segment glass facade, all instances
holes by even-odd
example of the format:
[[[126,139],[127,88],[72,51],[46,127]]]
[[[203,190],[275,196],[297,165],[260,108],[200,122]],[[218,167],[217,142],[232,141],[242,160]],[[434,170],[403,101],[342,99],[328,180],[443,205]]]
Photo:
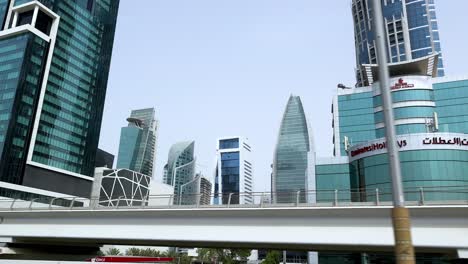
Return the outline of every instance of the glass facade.
[[[401,124],[396,126],[396,131],[405,142],[399,147],[405,199],[414,204],[421,201],[433,203],[468,200],[468,193],[465,189],[468,185],[468,151],[463,144],[455,145],[454,137],[464,139],[468,133],[468,80],[446,78],[435,78],[416,76],[402,76],[401,88],[392,89],[395,119]],[[388,155],[382,151],[373,149],[375,142],[385,142],[385,140],[373,141],[385,136],[383,124],[382,99],[374,87],[365,87],[342,92],[335,100],[338,106],[334,108],[334,118],[339,122],[334,122],[336,135],[340,136],[339,145],[335,149],[341,148],[341,155],[347,156],[351,163],[331,161],[325,163],[321,161],[316,165],[317,202],[332,204],[336,196],[339,202],[377,202],[377,192],[380,202],[392,202],[392,183],[389,171]],[[393,256],[385,254],[325,254],[319,254],[319,263],[394,263]],[[418,254],[416,263],[448,263],[446,256],[433,254]],[[369,131],[359,131],[354,134],[352,128],[365,125],[368,117]],[[445,141],[433,144],[422,141],[425,137],[429,139],[445,137]],[[344,152],[344,136],[349,138],[351,153]],[[354,157],[352,150],[365,150],[361,157]],[[370,143],[354,148],[352,147],[357,144],[355,138],[361,143]],[[461,133],[456,136],[448,133]],[[438,129],[434,124],[438,120]]]
[[[93,176],[96,150],[97,150],[104,104],[118,8],[119,0],[98,0],[88,1],[88,5],[83,5],[81,1],[58,1],[40,0],[45,5],[60,17],[60,21],[41,113],[32,160],[38,163],[60,169],[88,176]],[[30,1],[15,1],[16,6]]]
[[[141,134],[141,128],[135,126],[123,127],[121,130],[119,148],[117,166],[117,168],[125,168],[136,171],[138,171],[133,168],[135,168],[136,158],[138,155],[138,143],[140,142]]]
[[[222,149],[232,149],[239,148],[239,139],[237,138],[233,138],[235,139],[230,139],[220,140],[219,144],[219,148]]]
[[[436,112],[436,106],[435,97],[431,81],[429,77],[413,75],[415,76],[406,76],[393,78],[392,82],[401,83],[408,85],[408,80],[412,87],[405,90],[407,88],[403,88],[400,90],[392,90],[392,99],[394,106],[394,118],[396,122],[402,121],[406,124],[396,124],[396,131],[398,135],[405,134],[433,132],[435,130],[430,127],[428,122],[433,119]],[[379,109],[375,113],[376,125],[385,123],[382,109],[382,99],[380,95],[374,96],[374,109]],[[385,137],[385,130],[381,125],[380,128],[376,130],[376,138],[380,138]]]
[[[6,38],[0,39],[0,159],[0,180],[6,182],[17,184],[22,184],[22,178],[25,168],[26,162],[39,96],[43,70],[48,46],[47,42],[31,33],[25,33]]]
[[[118,9],[119,0],[102,0],[70,1],[46,0],[33,1],[29,0],[0,0],[0,30],[8,29],[0,38],[0,180],[43,190],[83,197],[89,196],[92,182],[81,176],[93,177],[109,70]]]
[[[202,176],[198,174],[194,177],[195,178],[187,183],[186,183],[181,186],[181,193],[180,204],[187,205],[194,205],[198,203],[201,204],[207,204],[202,202],[202,198],[206,202],[207,198],[205,192],[205,196],[203,198],[202,196],[202,186],[201,184],[202,180]],[[210,195],[208,192],[208,200],[209,202],[209,197]]]
[[[316,187],[318,191],[317,194],[317,202],[333,202],[335,199],[335,191],[338,191],[338,199],[341,201],[351,201],[351,196],[349,192],[351,188],[350,177],[350,167],[348,163],[343,164],[332,164],[316,165]]]
[[[375,139],[375,122],[373,100],[373,95],[372,91],[367,92],[338,96],[338,111],[340,135],[334,135],[340,137],[340,142],[344,142],[345,135],[349,140],[351,145],[358,144],[370,140]],[[344,144],[340,144],[341,152],[343,156],[347,155]]]
[[[433,85],[437,111],[439,118],[439,131],[444,132],[468,133],[468,80],[456,80],[458,81],[437,82]]]
[[[125,168],[142,173],[146,175],[152,176],[153,174],[156,152],[157,130],[157,122],[155,119],[155,112],[154,108],[149,108],[147,109],[133,110],[129,119],[128,118],[129,123],[127,127],[122,128],[119,149],[117,168]]]
[[[388,55],[390,62],[399,62],[424,57],[435,53],[439,53],[438,70],[438,76],[444,76],[444,68],[439,35],[434,0],[382,1],[383,14],[386,22],[386,28],[388,51]],[[354,24],[357,65],[358,70],[357,75],[357,86],[364,86],[364,71],[360,69],[360,65],[365,64],[376,64],[375,34],[372,23],[372,3],[368,0],[353,0],[352,7],[352,11]]]
[[[215,174],[214,201],[215,204],[250,204],[254,202],[254,198],[252,194],[253,190],[253,165],[250,156],[252,149],[248,142],[248,138],[242,137],[235,137],[233,138],[226,138],[218,139],[217,148],[217,165]]]
[[[232,193],[231,200],[230,202],[234,204],[239,204],[239,195],[240,189],[240,152],[227,152],[225,153],[221,153],[221,171],[222,191],[221,189],[222,195],[222,204],[228,204],[229,195]]]
[[[2,30],[6,19],[8,8],[10,0],[0,0],[0,31]]]
[[[438,116],[439,132],[468,133],[468,80],[444,81],[444,78],[439,79],[435,78],[431,89],[414,89],[392,91],[392,97],[393,103],[408,103],[409,106],[394,108],[394,112],[395,120],[420,118],[432,120],[436,112]],[[346,157],[345,147],[343,143],[345,135],[349,140],[351,145],[354,145],[385,136],[384,128],[376,128],[375,124],[384,123],[383,112],[374,110],[382,106],[381,95],[372,96],[372,92],[357,92],[352,94],[338,95],[338,109],[341,154]],[[402,124],[396,126],[397,135],[419,133],[425,133],[429,131],[427,124],[423,123],[417,124]],[[414,101],[433,103],[433,105],[410,105]]]
[[[287,104],[281,123],[276,149],[274,156],[272,186],[274,201],[279,203],[284,202],[296,202],[296,193],[299,191],[303,192],[300,197],[301,202],[305,202],[309,184],[308,182],[313,175],[309,175],[310,157],[312,147],[306,118],[300,97],[296,96],[291,96]]]
[[[429,138],[435,132],[468,134],[468,80],[458,79],[436,78],[423,80],[427,77],[409,76],[401,77],[411,83],[411,89],[403,90],[392,90],[393,104],[400,104],[394,108],[395,121],[403,120],[406,122],[415,120],[421,123],[412,123],[400,124],[396,126],[397,135],[428,133]],[[426,200],[454,200],[467,199],[466,194],[457,191],[454,186],[466,186],[468,178],[464,173],[468,165],[468,154],[465,150],[443,149],[428,149],[423,150],[400,151],[405,188],[415,192],[406,196],[408,200],[419,200],[418,188],[427,189]],[[370,201],[375,199],[375,190],[379,189],[381,193],[387,193],[380,198],[390,201],[391,184],[388,172],[387,154],[382,154],[363,158],[351,162],[349,171],[351,178],[342,182],[336,179],[347,172],[343,165],[325,164],[316,166],[317,190],[339,189],[349,184],[349,189],[358,190],[357,194],[350,197],[355,201]],[[346,156],[350,155],[344,149],[344,136],[348,137],[350,146],[385,137],[384,127],[378,127],[384,122],[381,107],[381,96],[367,90],[363,91],[356,90],[350,94],[338,95],[338,108],[339,128],[341,155]],[[434,113],[437,113],[438,129],[430,124],[434,121]],[[329,200],[319,196],[318,200],[325,201]],[[362,127],[368,129],[357,130]]]
[[[468,186],[468,177],[465,172],[468,171],[468,151],[446,150],[433,150],[400,151],[400,155],[403,183],[406,193],[406,199],[411,201],[416,201],[420,199],[420,195],[419,188],[424,188],[426,200],[468,200],[468,194],[461,186]],[[387,153],[373,156],[364,158],[351,162],[350,166],[351,184],[351,189],[360,190],[359,196],[353,197],[353,201],[375,201],[375,190],[379,188],[381,201],[391,201],[391,180],[388,168],[388,158]]]
[[[181,186],[193,180],[195,176],[195,159],[194,155],[195,141],[190,141],[188,142],[182,142],[174,144],[169,151],[168,162],[164,168],[164,183],[169,185],[174,186],[174,194],[177,196],[181,194]]]

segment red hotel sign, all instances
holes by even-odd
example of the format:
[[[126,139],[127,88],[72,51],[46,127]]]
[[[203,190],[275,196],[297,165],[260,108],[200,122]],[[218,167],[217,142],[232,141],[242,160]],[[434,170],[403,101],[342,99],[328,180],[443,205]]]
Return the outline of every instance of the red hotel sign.
[[[409,137],[405,139],[400,138],[397,142],[398,146],[400,149],[404,148],[408,150],[412,150],[423,149],[429,146],[435,147],[439,146],[439,149],[460,149],[460,147],[463,149],[468,150],[468,138],[464,137],[466,135],[453,136],[455,137],[439,136],[438,134],[434,134],[433,137],[429,137],[421,136]],[[356,149],[351,149],[350,154],[349,152],[351,158],[365,154],[369,154],[373,152],[382,152],[387,149],[387,143],[383,140],[379,142],[371,143],[366,145],[362,145],[356,146]]]
[[[387,146],[386,142],[382,142],[380,143],[376,143],[351,151],[351,157],[353,157],[361,154],[378,150],[386,149],[387,147]],[[400,148],[407,146],[407,141],[405,140],[399,140],[397,143]]]
[[[400,78],[397,83],[393,86],[392,85],[391,90],[403,89],[404,88],[413,88],[414,86],[414,84],[409,84],[406,82],[401,78]]]

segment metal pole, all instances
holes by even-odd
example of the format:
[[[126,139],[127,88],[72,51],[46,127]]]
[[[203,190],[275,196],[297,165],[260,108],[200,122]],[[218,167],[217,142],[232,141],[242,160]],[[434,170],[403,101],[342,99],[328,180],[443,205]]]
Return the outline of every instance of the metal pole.
[[[373,18],[376,36],[376,43],[377,57],[379,69],[379,77],[383,108],[387,145],[390,168],[390,174],[392,178],[393,196],[393,201],[394,207],[392,210],[392,217],[395,239],[395,256],[397,264],[415,264],[414,249],[411,237],[411,229],[409,211],[405,206],[405,202],[403,190],[399,154],[399,150],[397,144],[391,93],[389,85],[389,74],[387,53],[386,38],[384,31],[385,27],[381,0],[372,0]]]

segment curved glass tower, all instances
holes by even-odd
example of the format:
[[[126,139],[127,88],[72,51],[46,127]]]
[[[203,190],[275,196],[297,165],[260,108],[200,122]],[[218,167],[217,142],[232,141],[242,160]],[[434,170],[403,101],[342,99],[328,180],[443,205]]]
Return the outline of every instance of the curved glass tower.
[[[291,95],[287,104],[282,120],[275,152],[273,165],[272,188],[274,202],[281,203],[285,203],[296,202],[299,196],[300,202],[315,202],[315,195],[311,194],[307,195],[306,191],[315,189],[315,180],[314,173],[315,171],[313,146],[311,134],[300,97]]]
[[[171,148],[169,152],[168,161],[164,168],[164,183],[169,185],[174,186],[174,195],[181,195],[181,186],[193,180],[195,175],[195,162],[194,151],[195,141],[188,141],[174,144]]]

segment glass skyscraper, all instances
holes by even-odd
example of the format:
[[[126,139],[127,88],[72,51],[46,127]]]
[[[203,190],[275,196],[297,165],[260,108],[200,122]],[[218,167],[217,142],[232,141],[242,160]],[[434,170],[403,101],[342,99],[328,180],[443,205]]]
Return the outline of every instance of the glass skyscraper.
[[[132,170],[149,176],[153,176],[154,166],[156,154],[157,135],[158,123],[155,118],[155,108],[146,108],[148,109],[132,110],[130,117],[126,120],[129,122],[127,127],[121,128],[121,133],[117,165],[119,169],[124,168]]]
[[[28,199],[61,195],[88,197],[90,194],[94,171],[95,159],[99,137],[118,10],[119,0],[97,0],[61,1],[41,0],[37,1],[25,0],[0,0],[0,83],[0,180],[2,184],[0,196]]]
[[[217,165],[215,173],[215,185],[214,204],[248,204],[253,203],[253,164],[251,158],[252,149],[247,139],[240,137],[226,137],[218,140],[217,153]]]
[[[383,11],[386,27],[387,46],[390,62],[400,62],[419,58],[438,53],[439,57],[437,68],[437,76],[444,76],[444,66],[441,48],[434,0],[400,0],[390,1],[382,0]],[[365,69],[360,66],[364,64],[376,64],[375,34],[371,15],[372,13],[372,4],[370,0],[352,0],[352,10],[354,25],[357,68],[357,86],[366,86],[370,84],[365,82]]]
[[[314,172],[315,170],[314,159],[315,161],[311,131],[309,129],[307,120],[300,97],[291,95],[289,99],[282,119],[274,156],[272,182],[273,202],[284,203],[297,202],[297,193],[299,192],[300,202],[313,202],[315,199],[315,195],[306,191],[315,190],[315,183]]]
[[[164,168],[164,173],[163,182],[169,185],[174,186],[174,194],[176,195],[175,202],[176,203],[180,202],[178,197],[182,192],[181,186],[193,180],[195,176],[195,165],[196,160],[194,155],[195,141],[187,141],[185,142],[180,142],[175,144],[171,147],[169,152],[168,161]]]

